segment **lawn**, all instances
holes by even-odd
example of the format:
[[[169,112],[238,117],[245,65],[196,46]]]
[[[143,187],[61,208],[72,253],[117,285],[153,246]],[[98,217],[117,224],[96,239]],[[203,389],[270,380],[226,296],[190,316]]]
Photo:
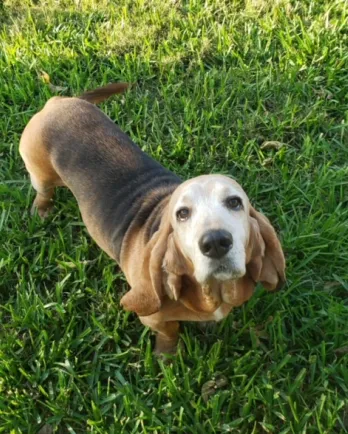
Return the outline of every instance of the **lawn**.
[[[6,0],[0,6],[0,420],[0,433],[175,433],[321,433],[348,433],[348,21],[348,8],[345,0],[186,0],[99,0]],[[258,288],[252,299],[220,323],[205,326],[188,323],[182,325],[183,350],[166,366],[151,355],[153,338],[133,314],[123,312],[118,302],[128,286],[118,267],[92,241],[83,226],[75,200],[67,190],[59,189],[54,214],[44,222],[28,214],[34,194],[18,152],[19,137],[28,120],[55,94],[74,95],[106,83],[120,80],[135,83],[130,91],[100,106],[142,149],[185,179],[201,174],[217,172],[234,175],[245,188],[254,204],[272,220],[280,235],[287,260],[287,285],[275,295]]]

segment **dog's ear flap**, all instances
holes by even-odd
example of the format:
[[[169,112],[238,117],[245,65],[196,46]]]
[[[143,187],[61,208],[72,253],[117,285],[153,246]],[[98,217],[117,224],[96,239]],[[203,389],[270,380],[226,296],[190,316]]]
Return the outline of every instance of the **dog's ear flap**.
[[[259,226],[257,220],[253,217],[249,216],[250,231],[248,247],[247,248],[247,269],[248,273],[252,279],[256,282],[260,281],[260,278],[263,264],[263,260],[265,252],[265,244],[262,236],[261,235]]]
[[[279,288],[285,281],[285,260],[282,248],[274,229],[266,217],[251,207],[250,212],[250,232],[249,245],[247,251],[247,270],[254,282],[261,282],[266,289],[271,291]]]
[[[250,299],[251,296],[253,295],[256,284],[248,271],[244,276],[237,280],[232,282],[223,283],[221,291],[223,301],[229,305],[235,307],[240,306]]]
[[[140,271],[137,275],[136,284],[121,298],[121,305],[127,310],[135,312],[140,316],[149,316],[159,311],[162,303],[162,299],[164,295],[163,290],[163,274],[162,263],[167,249],[168,237],[172,229],[166,213],[162,217],[161,225],[158,230],[147,245],[142,255],[143,263],[139,265]]]
[[[167,294],[171,299],[178,300],[180,297],[182,285],[182,276],[185,274],[190,274],[190,267],[187,261],[180,250],[177,246],[174,237],[173,233],[171,233],[168,238],[167,247],[163,262],[163,269],[166,274],[165,285],[165,289]]]

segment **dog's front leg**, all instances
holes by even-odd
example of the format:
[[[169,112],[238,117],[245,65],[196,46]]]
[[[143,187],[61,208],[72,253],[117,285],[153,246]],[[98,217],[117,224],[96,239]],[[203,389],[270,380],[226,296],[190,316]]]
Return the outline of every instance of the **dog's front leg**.
[[[156,355],[167,354],[174,354],[176,353],[179,336],[179,321],[170,321],[166,322],[158,319],[156,314],[150,316],[146,317],[139,317],[140,321],[146,326],[150,327],[154,331],[156,332],[156,343],[154,352]]]

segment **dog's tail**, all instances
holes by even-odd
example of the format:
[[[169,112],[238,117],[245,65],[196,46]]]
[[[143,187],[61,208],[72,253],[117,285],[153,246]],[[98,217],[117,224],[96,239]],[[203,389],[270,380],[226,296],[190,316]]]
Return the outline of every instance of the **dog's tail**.
[[[117,83],[111,83],[107,85],[84,93],[77,98],[79,98],[94,104],[100,103],[104,101],[114,94],[119,94],[124,92],[131,84],[123,82],[119,82]]]

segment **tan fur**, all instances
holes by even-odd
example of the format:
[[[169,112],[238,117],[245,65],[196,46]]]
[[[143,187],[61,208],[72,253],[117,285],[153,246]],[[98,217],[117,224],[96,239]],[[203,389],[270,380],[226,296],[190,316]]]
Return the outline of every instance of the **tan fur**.
[[[39,214],[42,218],[46,217],[53,205],[52,199],[54,194],[54,187],[64,185],[58,174],[57,174],[52,165],[44,142],[44,138],[41,131],[42,111],[33,117],[31,122],[27,126],[24,131],[20,143],[20,153],[25,163],[26,168],[30,175],[32,184],[37,193],[32,209],[33,214],[37,208]]]
[[[261,282],[268,290],[273,290],[285,281],[285,261],[281,246],[274,230],[267,218],[251,207],[249,217],[249,241],[246,251],[246,274],[238,280],[220,283],[212,281],[201,287],[194,276],[193,263],[185,257],[175,236],[171,222],[172,207],[170,200],[175,201],[177,193],[176,189],[174,194],[160,201],[153,211],[154,217],[141,227],[132,222],[123,240],[119,262],[131,288],[121,299],[121,303],[125,309],[136,312],[142,322],[157,333],[156,352],[174,352],[178,341],[179,331],[179,321],[209,321],[218,320],[227,315],[233,307],[241,305],[250,298],[257,282]],[[55,187],[64,185],[70,188],[69,175],[64,183],[56,170],[55,159],[59,152],[59,146],[48,141],[46,131],[51,124],[59,121],[59,114],[73,107],[75,116],[79,116],[80,110],[83,116],[93,115],[94,111],[84,109],[76,98],[65,98],[55,97],[48,101],[43,110],[34,116],[25,129],[20,142],[20,152],[37,193],[33,206],[41,217],[46,217],[52,206]],[[115,259],[115,255],[112,246],[93,214],[93,202],[97,200],[98,191],[79,201],[79,206],[88,231],[99,246]],[[79,98],[95,104],[104,100],[113,94],[123,92],[128,86],[124,83],[117,83],[85,93]],[[121,164],[126,160],[135,169],[139,163],[137,154],[132,154],[125,145],[123,155],[117,155],[114,165]],[[148,242],[147,236],[157,215],[162,215],[159,228]],[[144,205],[159,194],[162,190],[148,191]],[[77,138],[77,147],[81,131],[74,131],[74,123],[72,118],[70,128]],[[244,191],[235,181],[231,181],[239,191]],[[101,137],[94,137],[97,142]]]
[[[252,237],[253,250],[251,260],[248,265],[249,272],[255,281],[260,281],[266,289],[273,290],[285,282],[285,258],[281,246],[274,229],[266,217],[251,207],[250,214],[251,224],[253,228]]]
[[[186,259],[185,259],[176,242],[172,232],[168,237],[166,254],[165,252],[163,263],[163,269],[166,273],[166,277],[164,281],[165,288],[168,296],[176,301],[180,299],[181,295],[182,285],[182,276],[186,274],[187,276],[192,275],[192,264]]]
[[[201,287],[193,276],[194,269],[192,263],[186,259],[178,246],[173,234],[170,234],[168,238],[167,249],[164,257],[163,268],[166,274],[166,278],[164,283],[168,295],[171,299],[178,300],[186,307],[195,312],[201,312],[210,313],[216,310],[221,303],[220,287],[212,282],[211,284]]]
[[[160,310],[152,315],[140,318],[143,323],[158,332],[156,343],[156,353],[166,352],[174,353],[177,345],[179,334],[178,321],[212,321],[217,320],[214,314],[218,308],[220,317],[225,317],[233,308],[241,305],[251,298],[257,282],[262,282],[266,289],[273,290],[285,281],[285,261],[281,246],[274,230],[266,217],[251,207],[250,212],[250,236],[248,250],[248,262],[246,275],[236,281],[226,282],[219,286],[213,285],[209,288],[201,288],[192,276],[192,264],[185,259],[175,242],[173,234],[168,235],[167,251],[164,257],[164,269],[167,274],[166,286],[168,297],[163,297]]]
[[[140,231],[134,231],[130,228],[128,236],[126,235],[121,254],[121,266],[132,289],[121,298],[121,305],[127,310],[135,311],[139,315],[150,315],[158,311],[161,306],[161,301],[164,295],[162,288],[163,284],[162,275],[162,266],[163,258],[167,249],[167,241],[171,228],[168,218],[164,216],[159,229],[154,235],[149,243],[145,244],[144,237],[147,227]],[[160,204],[162,208],[167,204]]]
[[[93,90],[85,92],[79,96],[79,99],[82,99],[94,104],[98,104],[104,101],[114,94],[119,94],[124,92],[130,87],[129,83],[118,82],[116,83],[111,83],[105,86],[97,88]]]

